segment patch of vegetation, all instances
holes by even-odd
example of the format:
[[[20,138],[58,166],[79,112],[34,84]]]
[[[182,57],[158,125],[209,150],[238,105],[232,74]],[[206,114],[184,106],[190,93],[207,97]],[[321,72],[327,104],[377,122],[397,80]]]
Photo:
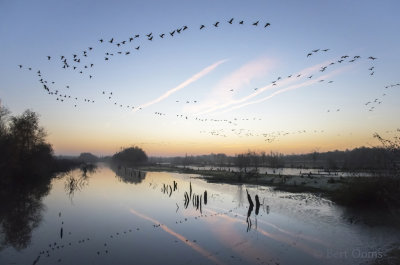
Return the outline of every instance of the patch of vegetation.
[[[132,147],[122,149],[121,151],[117,153],[112,156],[112,162],[115,164],[126,167],[134,167],[146,164],[148,160],[148,157],[146,153],[140,148],[136,146],[132,146]]]
[[[44,128],[39,125],[39,118],[38,114],[30,110],[24,111],[21,115],[11,116],[9,111],[0,105],[0,173],[0,184],[4,187],[11,185],[26,185],[51,178],[54,172],[68,170],[79,165],[76,161],[59,160],[54,157],[52,146],[45,141],[46,133]]]
[[[397,215],[397,212],[400,207],[400,179],[396,177],[373,177],[369,178],[354,178],[340,189],[337,190],[331,193],[332,200],[342,205],[360,208],[376,208],[385,209],[390,211]]]

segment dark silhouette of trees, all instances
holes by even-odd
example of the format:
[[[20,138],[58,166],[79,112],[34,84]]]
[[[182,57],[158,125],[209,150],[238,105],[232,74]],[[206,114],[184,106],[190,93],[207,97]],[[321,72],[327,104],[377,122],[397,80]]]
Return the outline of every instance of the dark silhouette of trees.
[[[30,110],[24,111],[21,115],[11,116],[7,108],[0,105],[0,173],[0,187],[7,187],[7,185],[26,185],[29,183],[39,182],[43,179],[47,179],[51,178],[54,172],[65,171],[70,170],[71,168],[79,166],[78,161],[63,159],[56,159],[53,155],[53,150],[51,145],[45,141],[46,134],[44,128],[40,126],[38,114]]]
[[[36,178],[47,175],[52,170],[53,160],[53,151],[51,145],[45,142],[45,138],[46,134],[43,128],[39,124],[39,118],[37,114],[31,110],[27,110],[20,115],[8,117],[9,113],[7,109],[1,106],[0,111],[1,115],[0,122],[0,150],[2,150],[0,157],[0,169],[2,173],[2,181],[4,182],[8,178],[12,178],[16,180],[20,178],[26,181],[33,181],[32,178]]]
[[[90,153],[86,152],[85,153],[81,153],[78,158],[78,160],[86,163],[95,163],[100,160],[99,159],[98,157]]]
[[[127,167],[133,167],[145,164],[148,160],[148,158],[145,152],[140,148],[136,146],[131,146],[133,147],[126,148],[119,152],[113,155],[112,160],[114,163]]]

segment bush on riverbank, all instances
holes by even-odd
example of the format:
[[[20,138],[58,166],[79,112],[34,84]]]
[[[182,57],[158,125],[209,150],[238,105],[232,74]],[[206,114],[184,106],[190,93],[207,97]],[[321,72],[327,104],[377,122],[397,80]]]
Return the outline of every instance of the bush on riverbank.
[[[125,148],[112,156],[112,162],[115,164],[120,165],[126,167],[133,167],[143,165],[147,163],[148,159],[148,157],[146,153],[140,148],[136,146],[131,146],[133,147]]]
[[[331,194],[332,200],[342,205],[361,208],[377,208],[390,211],[398,216],[398,209],[400,209],[400,179],[396,177],[372,177],[370,178],[364,178],[354,179],[349,183]]]

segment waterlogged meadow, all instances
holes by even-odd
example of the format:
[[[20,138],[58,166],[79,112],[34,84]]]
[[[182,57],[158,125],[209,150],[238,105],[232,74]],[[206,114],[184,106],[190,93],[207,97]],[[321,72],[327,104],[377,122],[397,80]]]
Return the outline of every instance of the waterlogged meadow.
[[[386,249],[399,240],[399,231],[392,226],[372,224],[365,220],[373,220],[373,214],[362,219],[360,213],[353,213],[332,203],[328,200],[312,194],[279,192],[267,187],[252,185],[235,185],[208,183],[198,175],[164,172],[148,172],[119,168],[112,169],[103,163],[97,169],[86,171],[76,170],[52,180],[48,193],[39,200],[24,201],[24,205],[31,203],[32,207],[22,207],[17,217],[2,215],[0,264],[196,264],[359,264],[378,260],[384,256]],[[248,196],[254,203],[254,207],[250,207]]]

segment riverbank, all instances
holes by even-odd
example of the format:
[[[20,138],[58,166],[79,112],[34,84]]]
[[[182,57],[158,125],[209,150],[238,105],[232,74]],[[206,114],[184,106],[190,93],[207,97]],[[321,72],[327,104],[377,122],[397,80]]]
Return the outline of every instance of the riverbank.
[[[399,219],[400,213],[400,178],[392,176],[356,177],[327,176],[315,174],[298,175],[262,174],[254,172],[246,172],[248,173],[230,171],[218,170],[197,169],[168,166],[151,166],[141,167],[141,170],[150,171],[158,171],[173,172],[189,174],[196,174],[211,183],[246,184],[268,186],[276,190],[285,191],[296,193],[307,192],[318,194],[327,198],[338,204],[357,209],[363,208],[384,210]]]
[[[329,177],[319,175],[307,174],[298,176],[275,174],[261,174],[254,172],[246,172],[248,173],[220,170],[196,169],[170,166],[147,166],[145,167],[141,167],[141,170],[150,171],[158,171],[173,172],[191,174],[198,174],[208,182],[217,183],[244,184],[249,184],[269,186],[273,187],[278,190],[283,190],[295,192],[321,192],[334,191],[341,188],[343,184],[347,183],[357,177],[347,177],[345,178],[333,175]]]

